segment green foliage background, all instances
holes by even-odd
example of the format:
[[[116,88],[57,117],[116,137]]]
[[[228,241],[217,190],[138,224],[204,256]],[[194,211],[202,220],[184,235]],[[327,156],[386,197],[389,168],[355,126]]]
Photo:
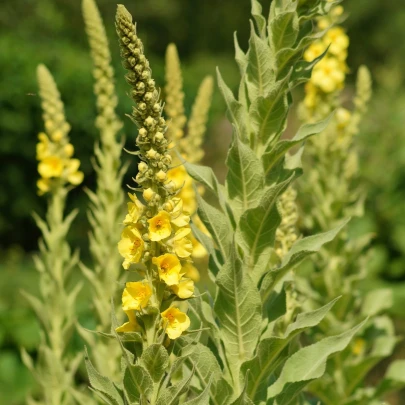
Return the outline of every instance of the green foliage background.
[[[79,0],[3,0],[0,4],[0,159],[1,163],[0,182],[0,404],[21,404],[32,381],[19,359],[18,347],[23,346],[33,353],[39,338],[38,328],[32,313],[18,291],[24,289],[36,293],[36,277],[29,255],[36,247],[39,234],[31,217],[33,211],[43,214],[46,201],[36,195],[36,175],[35,144],[42,127],[40,106],[35,79],[35,67],[42,62],[49,67],[58,83],[72,128],[71,137],[86,176],[85,186],[93,188],[95,182],[90,160],[97,133],[94,127],[95,108],[92,87],[91,64]],[[383,283],[393,288],[396,299],[395,313],[402,315],[405,302],[405,142],[404,118],[405,101],[403,61],[405,57],[405,8],[400,0],[358,0],[346,2],[345,7],[350,16],[345,23],[351,40],[349,63],[354,73],[360,64],[368,65],[375,80],[375,94],[359,140],[363,181],[368,193],[366,217],[356,223],[360,232],[371,231],[376,235],[373,243],[377,250],[369,266],[374,276],[368,282],[369,286]],[[249,27],[247,19],[250,9],[250,0],[138,0],[125,2],[136,20],[159,84],[163,85],[164,66],[163,59],[167,43],[176,42],[183,62],[186,103],[189,109],[200,81],[205,74],[214,73],[215,66],[219,66],[229,85],[236,86],[237,72],[233,62],[233,32],[237,29],[241,45],[247,42]],[[230,129],[223,122],[225,107],[216,91],[207,144],[207,165],[224,160],[223,151],[230,137]],[[116,4],[113,0],[97,0],[109,35],[117,77],[117,87],[120,98],[119,113],[122,118],[130,109],[113,23]],[[72,245],[80,247],[85,257],[87,243],[86,196],[80,188],[71,193],[69,201],[81,208],[80,218],[76,221],[71,234]],[[86,294],[81,296],[81,320],[89,326]],[[132,125],[125,119],[125,127],[129,145],[133,145]],[[215,164],[215,169],[223,170],[223,166]],[[266,13],[269,5],[262,1]]]

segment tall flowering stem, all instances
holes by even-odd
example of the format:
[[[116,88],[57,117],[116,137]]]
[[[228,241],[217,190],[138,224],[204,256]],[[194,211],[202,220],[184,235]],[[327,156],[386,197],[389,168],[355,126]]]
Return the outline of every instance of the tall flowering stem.
[[[78,170],[80,161],[72,158],[74,149],[67,136],[70,128],[65,119],[63,103],[53,78],[45,66],[39,65],[37,75],[45,125],[45,132],[39,134],[39,141],[37,148],[38,170],[40,178],[37,182],[39,193],[48,196],[48,206],[45,221],[35,214],[35,220],[42,233],[42,238],[39,243],[40,253],[35,258],[35,265],[39,272],[40,298],[23,293],[32,305],[42,325],[42,340],[38,350],[39,354],[36,365],[26,351],[22,352],[23,361],[32,372],[41,387],[40,403],[29,397],[28,404],[66,405],[75,404],[74,397],[87,398],[89,403],[93,402],[75,387],[75,373],[82,359],[81,353],[73,354],[69,342],[75,327],[75,302],[82,285],[78,284],[72,289],[68,289],[68,281],[79,261],[78,252],[73,254],[66,239],[70,226],[78,211],[74,211],[65,217],[64,213],[67,194],[72,187],[81,183],[84,174]]]
[[[327,54],[314,69],[312,76],[306,87],[306,96],[300,108],[303,121],[308,123],[324,118],[335,109],[335,114],[326,130],[319,136],[311,139],[307,144],[308,174],[302,180],[298,201],[303,214],[302,233],[326,231],[340,223],[344,217],[362,217],[364,210],[364,191],[358,186],[359,172],[358,164],[359,152],[354,138],[359,132],[359,125],[371,96],[371,75],[365,66],[361,67],[358,72],[356,96],[353,101],[354,107],[352,111],[342,100],[347,68],[346,62],[349,40],[343,28],[338,25],[344,10],[341,5],[332,8],[327,16],[318,20],[318,32],[332,26],[320,40],[309,47],[303,57],[310,59],[329,46]],[[386,391],[368,387],[365,378],[373,367],[393,352],[397,339],[392,321],[384,312],[392,305],[390,290],[378,289],[366,294],[359,289],[359,282],[367,277],[371,252],[368,247],[372,234],[357,236],[350,231],[340,233],[336,240],[322,249],[310,263],[304,277],[297,277],[297,289],[304,309],[314,308],[340,296],[339,304],[334,307],[324,323],[310,331],[309,335],[312,341],[332,334],[369,316],[367,323],[348,348],[334,357],[334,362],[325,379],[309,384],[309,391],[327,405],[336,405],[344,403],[367,404],[380,402]],[[393,363],[386,378],[397,378],[392,371],[400,365]],[[375,304],[370,311],[370,302]]]
[[[121,258],[117,250],[124,207],[124,201],[125,195],[122,189],[122,180],[127,167],[122,165],[121,156],[123,141],[119,135],[122,123],[116,114],[117,98],[115,91],[114,75],[108,41],[101,16],[94,0],[83,0],[82,9],[93,62],[94,90],[98,112],[95,124],[100,134],[100,142],[96,143],[94,152],[96,157],[93,163],[97,176],[97,188],[95,192],[86,189],[90,199],[90,209],[88,215],[92,230],[90,237],[90,251],[93,259],[92,270],[81,264],[83,271],[93,288],[93,304],[98,323],[98,331],[106,333],[110,332],[111,322],[111,307],[108,298],[116,296],[119,286],[116,281],[119,277]],[[118,378],[120,371],[118,361],[121,352],[115,342],[104,339],[96,339],[96,335],[80,330],[91,348],[97,367],[108,371],[109,376]]]
[[[145,348],[163,339],[165,334],[171,339],[176,339],[189,327],[190,321],[187,315],[176,307],[180,305],[172,302],[189,298],[193,295],[194,287],[193,282],[185,276],[187,269],[191,262],[192,245],[190,239],[189,214],[183,211],[183,201],[175,195],[180,191],[167,176],[172,160],[168,146],[169,142],[165,135],[166,129],[166,122],[162,115],[163,106],[159,99],[159,93],[153,80],[149,63],[144,54],[143,45],[137,35],[131,16],[124,6],[119,5],[117,10],[116,25],[124,67],[129,71],[125,77],[132,88],[131,96],[136,105],[133,109],[132,118],[139,128],[136,142],[139,152],[135,152],[141,160],[138,166],[139,171],[135,179],[143,196],[143,204],[134,193],[130,195],[131,200],[128,204],[128,213],[124,220],[125,228],[118,246],[120,252],[124,259],[123,268],[129,270],[132,266],[145,279],[127,284],[123,294],[123,309],[128,316],[128,322],[117,329],[118,332],[140,332]]]

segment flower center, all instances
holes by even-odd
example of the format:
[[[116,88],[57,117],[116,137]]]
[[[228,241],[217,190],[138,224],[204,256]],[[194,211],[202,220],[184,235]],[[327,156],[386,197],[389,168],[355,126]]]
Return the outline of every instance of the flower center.
[[[157,230],[161,229],[161,228],[163,224],[162,225],[162,220],[158,219],[155,224],[155,226]]]

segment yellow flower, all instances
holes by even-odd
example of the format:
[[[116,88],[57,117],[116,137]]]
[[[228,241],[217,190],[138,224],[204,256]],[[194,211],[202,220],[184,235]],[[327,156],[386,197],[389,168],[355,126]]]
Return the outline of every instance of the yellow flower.
[[[311,62],[318,57],[326,50],[326,46],[320,41],[316,42],[315,42],[308,47],[304,54],[304,59],[309,62]]]
[[[335,55],[339,55],[341,52],[345,52],[349,45],[349,39],[342,27],[332,27],[326,34],[324,38],[325,45],[330,43],[329,52]]]
[[[74,152],[74,148],[72,144],[70,143],[66,144],[63,148],[63,149],[65,153],[67,158],[69,158],[73,156]]]
[[[128,193],[129,198],[133,201],[127,203],[128,213],[125,218],[123,222],[123,223],[127,225],[132,223],[135,224],[137,223],[143,211],[144,206],[143,205],[138,199],[135,194]]]
[[[364,339],[362,338],[356,338],[352,347],[352,351],[354,355],[358,356],[364,353],[366,345],[366,343]]]
[[[172,291],[180,298],[185,299],[189,298],[193,295],[194,291],[194,282],[190,279],[182,279],[179,284],[171,286]]]
[[[37,160],[42,160],[46,157],[49,156],[49,139],[46,134],[42,132],[38,136],[39,141],[36,147],[36,156]]]
[[[49,179],[45,179],[41,178],[37,180],[38,194],[41,195],[42,195],[50,190],[50,181]]]
[[[51,135],[52,140],[56,142],[58,142],[62,140],[63,138],[63,132],[59,130],[55,130],[57,131],[54,131]]]
[[[67,181],[72,184],[75,185],[79,185],[83,180],[84,176],[83,172],[79,171],[78,170],[78,169],[80,165],[80,161],[77,159],[71,159],[67,161],[66,169]]]
[[[340,88],[343,84],[345,79],[345,74],[344,69],[339,61],[334,58],[324,58],[315,66],[313,71],[312,78],[312,82],[321,89],[324,93],[330,93],[335,91]]]
[[[178,227],[183,227],[188,225],[190,220],[190,216],[186,213],[183,212],[183,202],[181,198],[173,198],[165,204],[165,206],[169,212],[170,214],[170,219],[173,224]]]
[[[38,171],[41,176],[42,177],[46,179],[52,178],[55,177],[59,177],[62,175],[64,166],[63,163],[62,159],[57,156],[49,156],[45,158],[39,163],[38,167]]]
[[[131,332],[136,332],[140,331],[140,327],[137,322],[136,318],[132,311],[125,311],[128,317],[129,321],[124,323],[124,324],[116,328],[116,332],[122,332],[120,333]]]
[[[151,241],[159,241],[168,237],[171,235],[170,215],[165,211],[160,211],[156,216],[148,220],[149,226],[149,237]]]
[[[187,176],[187,172],[183,165],[181,165],[171,169],[167,172],[167,179],[173,181],[175,185],[176,189],[180,189],[184,184],[186,180]]]
[[[144,242],[140,233],[138,229],[134,227],[126,227],[122,233],[120,242],[118,244],[118,248],[119,252],[124,259],[123,266],[124,269],[128,269],[131,263],[138,263],[141,259],[144,248]]]
[[[194,266],[190,263],[186,263],[182,268],[182,273],[184,273],[184,276],[194,281],[194,282],[198,282],[200,280],[200,276],[199,272],[195,266]]]
[[[199,259],[201,259],[207,256],[207,252],[204,246],[192,235],[191,234],[191,239],[193,246],[192,257]],[[205,234],[209,236],[210,236],[208,231],[204,224],[202,222],[198,215],[194,215],[193,220],[194,225]]]
[[[160,279],[164,281],[168,286],[176,285],[179,284],[180,280],[182,276],[182,267],[180,262],[177,256],[173,254],[166,253],[166,254],[160,256],[152,259],[153,264],[155,264],[158,268],[159,275]]]
[[[170,339],[175,339],[181,336],[184,331],[187,330],[190,325],[190,320],[188,316],[177,308],[171,307],[161,313],[166,331],[167,334]]]
[[[191,229],[189,228],[182,228],[177,231],[176,232],[173,238],[173,248],[176,254],[181,258],[185,258],[190,256],[192,252],[193,248],[193,246],[191,240],[186,236],[191,233]]]
[[[341,107],[336,110],[336,112],[335,116],[337,123],[337,125],[339,129],[343,129],[344,128],[350,123],[351,115],[350,111],[344,108]]]
[[[124,290],[122,296],[122,307],[124,311],[135,310],[140,310],[148,305],[149,300],[152,294],[152,291],[149,285],[143,282],[127,282]]]

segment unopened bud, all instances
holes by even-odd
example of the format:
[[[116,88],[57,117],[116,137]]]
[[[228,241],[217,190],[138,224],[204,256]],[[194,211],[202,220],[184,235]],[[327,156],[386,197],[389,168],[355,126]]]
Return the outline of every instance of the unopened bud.
[[[161,182],[165,181],[165,180],[167,176],[166,174],[163,170],[159,170],[158,174],[157,172],[156,175],[156,179]]]
[[[147,201],[149,202],[150,201],[154,198],[155,192],[150,188],[143,190],[143,198]]]
[[[143,173],[148,169],[148,165],[144,162],[140,162],[138,165],[138,168],[139,172]]]
[[[157,152],[152,148],[150,149],[146,152],[146,154],[147,158],[152,159],[156,158]]]

